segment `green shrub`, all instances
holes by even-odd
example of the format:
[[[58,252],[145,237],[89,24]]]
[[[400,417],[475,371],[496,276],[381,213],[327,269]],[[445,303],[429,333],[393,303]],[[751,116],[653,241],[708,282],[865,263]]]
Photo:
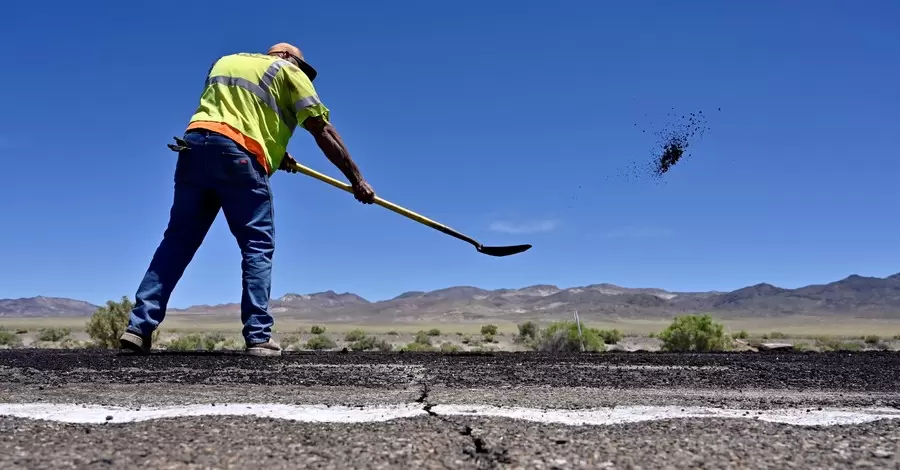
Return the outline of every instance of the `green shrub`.
[[[352,342],[359,341],[366,337],[365,332],[361,329],[355,329],[345,334],[345,341]]]
[[[14,333],[10,331],[3,327],[0,327],[0,346],[11,347],[19,347],[22,343],[21,338]]]
[[[218,332],[214,332],[203,335],[203,343],[204,349],[209,350],[213,350],[217,348],[221,343],[225,343],[227,339],[223,334]]]
[[[518,325],[519,334],[519,338],[531,340],[536,340],[539,330],[537,324],[532,321],[527,321],[523,323]]]
[[[618,329],[614,329],[612,330],[599,330],[598,333],[603,340],[605,344],[616,344],[623,339],[623,335]]]
[[[428,330],[427,335],[430,336],[440,336],[441,334],[440,330],[436,328],[435,328]]]
[[[214,349],[217,350],[227,350],[232,351],[237,350],[241,350],[245,349],[246,345],[244,340],[232,337],[225,340],[216,343]]]
[[[93,347],[93,343],[89,341],[75,340],[70,337],[65,337],[60,343],[60,347],[67,349],[83,349]]]
[[[326,327],[317,325],[313,326],[312,326],[310,330],[311,334],[318,335],[324,334],[326,330]]]
[[[433,346],[429,344],[425,344],[417,342],[413,342],[406,345],[403,350],[411,352],[432,352],[436,350]]]
[[[349,348],[354,351],[363,351],[373,349],[373,341],[370,341],[371,338],[363,338],[353,342],[349,346]]]
[[[776,331],[769,334],[769,339],[783,339],[787,338],[787,335],[783,333]]]
[[[487,343],[496,343],[497,341],[494,336],[495,335],[488,334],[486,334],[482,336],[483,341]]]
[[[427,332],[421,331],[417,333],[414,342],[419,344],[426,345],[431,345],[431,341],[430,336],[435,336],[430,334]]]
[[[446,342],[441,344],[441,349],[440,347],[441,352],[448,353],[452,353],[459,352],[460,350],[459,346],[458,346],[454,344]]]
[[[845,342],[835,338],[829,338],[823,337],[818,339],[817,339],[820,348],[824,351],[848,351],[850,352],[862,350],[862,344],[851,342]]]
[[[54,328],[43,328],[39,330],[38,334],[36,339],[39,341],[54,342],[60,341],[67,337],[71,334],[71,330],[68,328]]]
[[[498,328],[496,325],[492,324],[487,324],[489,325],[483,325],[481,328],[481,334],[486,336],[491,335],[489,336],[494,336],[497,334]]]
[[[470,336],[466,335],[461,340],[462,343],[465,344],[469,344],[472,340],[472,338]]]
[[[320,350],[331,349],[336,348],[336,343],[329,337],[325,336],[322,334],[316,334],[308,340],[306,345],[307,349],[316,350]]]
[[[577,324],[569,321],[551,323],[546,329],[541,332],[539,339],[534,346],[536,350],[548,352],[576,352],[581,350],[582,339],[580,338]],[[605,344],[599,335],[598,329],[588,328],[582,328],[584,349],[585,351],[596,352],[601,352],[606,350]]]
[[[742,339],[746,339],[750,336],[749,335],[746,330],[741,330],[736,336],[737,338]]]
[[[300,335],[294,334],[288,334],[281,338],[280,344],[281,342],[282,347],[286,347],[290,345],[295,345],[300,343],[301,339]]]
[[[168,341],[166,345],[166,350],[173,351],[193,351],[202,350],[202,339],[200,335],[196,333],[191,333],[183,336],[179,336]]]
[[[668,351],[694,351],[703,352],[727,350],[730,346],[730,338],[725,334],[723,324],[713,321],[710,315],[688,315],[676,317],[667,328],[660,333],[659,338],[663,341],[662,349]]]
[[[17,335],[21,335],[29,333],[27,329],[17,329],[15,333]]]
[[[896,334],[898,335],[894,335],[893,338],[895,340],[900,340],[900,334]]]
[[[177,337],[168,343],[166,349],[173,351],[211,351],[216,349],[218,345],[226,340],[222,334],[218,333],[205,334],[191,333],[184,336]]]
[[[390,336],[397,336],[400,334],[396,331],[395,331],[391,330],[393,331],[388,331],[386,334]]]
[[[372,336],[368,336],[355,341],[350,345],[350,349],[354,351],[379,350],[385,352],[390,351],[393,349],[391,344],[383,340],[379,340]]]
[[[801,351],[799,352],[807,351],[811,350],[811,346],[807,343],[803,342],[798,342],[793,345],[793,349],[796,351]]]
[[[96,346],[103,348],[118,348],[120,344],[120,338],[128,324],[131,311],[134,305],[128,297],[123,296],[120,302],[108,301],[105,306],[99,308],[93,313],[86,326],[86,331]],[[151,336],[151,340],[154,344],[159,336],[158,328]]]
[[[869,335],[864,338],[865,343],[874,345],[879,343],[881,339],[880,336],[876,335]]]

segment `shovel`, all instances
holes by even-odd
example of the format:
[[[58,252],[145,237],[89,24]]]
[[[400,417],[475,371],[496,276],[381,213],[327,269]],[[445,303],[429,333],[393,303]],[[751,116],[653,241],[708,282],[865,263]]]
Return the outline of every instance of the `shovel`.
[[[520,253],[529,249],[533,246],[529,244],[506,246],[485,246],[472,238],[426,217],[376,196],[373,202],[378,205],[446,234],[473,245],[478,252],[488,255],[498,257],[508,256]],[[352,194],[353,192],[352,186],[323,174],[297,163],[291,166],[294,170],[322,181]]]

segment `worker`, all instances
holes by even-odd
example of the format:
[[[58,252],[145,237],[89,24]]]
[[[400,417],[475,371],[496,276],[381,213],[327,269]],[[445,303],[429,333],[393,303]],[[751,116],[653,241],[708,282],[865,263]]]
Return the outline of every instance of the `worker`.
[[[152,334],[164,319],[170,295],[202,242],[221,208],[242,255],[241,322],[247,353],[262,356],[280,355],[283,349],[271,337],[274,320],[269,310],[272,262],[274,249],[273,203],[269,179],[277,169],[293,173],[296,160],[285,150],[297,125],[310,133],[323,153],[351,182],[355,199],[365,204],[371,204],[375,196],[330,120],[330,111],[321,101],[312,83],[318,72],[306,62],[300,49],[285,42],[271,47],[266,54],[238,53],[219,58],[210,68],[199,104],[183,136],[168,146],[178,154],[174,172],[174,199],[167,228],[135,295],[135,304],[125,331],[119,340],[121,348],[138,353],[150,353]]]

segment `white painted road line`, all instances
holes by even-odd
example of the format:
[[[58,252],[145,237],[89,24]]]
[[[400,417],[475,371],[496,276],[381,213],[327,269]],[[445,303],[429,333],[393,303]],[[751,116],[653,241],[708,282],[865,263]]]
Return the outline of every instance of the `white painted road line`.
[[[435,405],[431,411],[443,415],[490,417],[503,417],[538,422],[571,425],[608,425],[669,419],[698,418],[721,418],[758,420],[804,426],[823,426],[857,424],[885,419],[900,419],[900,410],[876,408],[816,409],[779,409],[759,410],[729,409],[708,407],[656,406],[624,406],[609,408],[597,408],[585,410],[545,410],[511,407],[499,407],[476,405]]]
[[[7,416],[73,423],[135,422],[157,419],[199,416],[253,416],[311,422],[350,423],[377,422],[424,415],[428,414],[420,404],[412,404],[364,407],[350,407],[319,405],[298,405],[249,403],[205,404],[134,408],[88,405],[38,403],[8,404],[0,404],[0,416]]]
[[[135,408],[86,405],[39,403],[0,403],[0,416],[4,416],[72,423],[121,423],[167,418],[207,416],[251,416],[309,422],[348,423],[379,422],[428,415],[419,403],[355,407],[316,405],[258,404],[245,403],[205,404]],[[880,420],[900,418],[900,410],[889,408],[850,408],[750,410],[707,407],[655,406],[626,406],[577,410],[557,410],[477,405],[435,405],[429,409],[433,413],[446,416],[496,417],[568,425],[608,425],[668,419],[705,418],[749,419],[803,426],[824,426],[858,424]]]

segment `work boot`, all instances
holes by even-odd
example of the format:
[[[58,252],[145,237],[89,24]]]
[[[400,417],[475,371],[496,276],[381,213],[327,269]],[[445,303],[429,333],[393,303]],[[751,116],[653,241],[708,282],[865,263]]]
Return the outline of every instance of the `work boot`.
[[[126,330],[120,338],[120,348],[139,354],[149,354],[151,347],[151,335],[142,336],[133,332]]]
[[[282,349],[279,344],[270,339],[263,343],[248,344],[246,350],[247,354],[257,356],[280,356],[282,353]]]

